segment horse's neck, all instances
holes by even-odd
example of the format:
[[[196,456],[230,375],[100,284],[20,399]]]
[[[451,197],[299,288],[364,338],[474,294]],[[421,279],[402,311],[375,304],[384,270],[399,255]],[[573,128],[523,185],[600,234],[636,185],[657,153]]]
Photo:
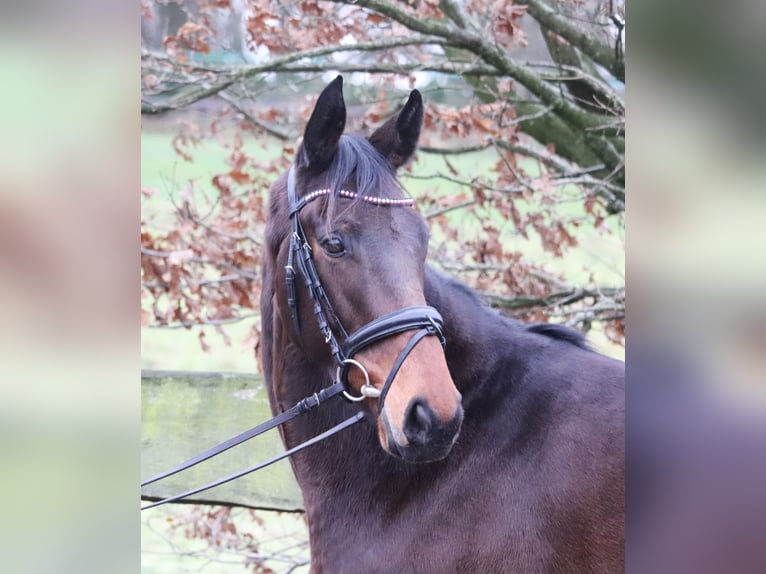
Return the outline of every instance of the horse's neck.
[[[370,418],[298,454],[291,461],[303,494],[311,532],[312,554],[319,565],[321,556],[344,544],[349,531],[361,528],[371,531],[385,528],[386,516],[394,515],[422,495],[421,488],[434,483],[444,464],[460,466],[462,457],[469,456],[471,445],[465,443],[446,460],[426,465],[407,464],[385,453],[380,445],[375,420]],[[446,352],[451,374],[463,397],[466,416],[464,427],[466,437],[475,436],[477,432],[466,432],[477,422],[469,415],[474,409],[478,412],[492,394],[483,392],[487,385],[501,386],[495,373],[503,371],[504,379],[508,374],[501,364],[503,356],[508,356],[509,323],[487,308],[467,289],[429,270],[426,283],[426,301],[439,310],[445,320]],[[319,371],[287,335],[286,326],[276,321],[272,335],[272,349],[279,349],[279,359],[270,354],[267,372],[271,385],[272,399],[281,408],[286,408],[330,382],[327,371]],[[359,406],[334,398],[315,410],[289,423],[283,431],[285,442],[290,447],[317,435],[357,412]],[[327,554],[326,560],[331,564],[334,558]]]
[[[483,392],[484,386],[497,381],[497,374],[501,369],[504,381],[512,380],[513,374],[507,369],[523,371],[525,357],[520,345],[522,339],[527,339],[521,333],[523,326],[503,317],[488,307],[467,287],[428,268],[426,275],[425,295],[428,303],[438,309],[444,319],[444,332],[447,342],[445,350],[450,372],[457,387],[463,396],[464,408],[472,399],[472,395]]]

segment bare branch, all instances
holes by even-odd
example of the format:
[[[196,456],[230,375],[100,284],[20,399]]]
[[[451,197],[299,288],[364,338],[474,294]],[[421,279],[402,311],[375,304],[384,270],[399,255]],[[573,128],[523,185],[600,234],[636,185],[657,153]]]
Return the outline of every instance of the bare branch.
[[[158,113],[182,107],[217,94],[238,82],[266,72],[278,71],[287,65],[305,59],[309,59],[341,52],[355,51],[364,52],[387,50],[393,48],[416,45],[436,45],[443,44],[445,40],[438,38],[409,37],[346,45],[334,45],[297,52],[284,56],[274,58],[264,64],[248,66],[210,67],[189,67],[166,55],[145,51],[141,54],[143,59],[163,61],[188,72],[191,71],[199,74],[195,81],[188,81],[180,88],[162,90],[142,96],[142,113]],[[209,76],[212,71],[217,75],[211,82]],[[328,65],[325,69],[333,69],[332,65]]]
[[[551,7],[541,0],[519,0],[519,3],[527,5],[529,14],[543,26],[559,35],[578,48],[595,62],[607,69],[616,79],[625,82],[625,66],[623,59],[617,60],[612,47],[600,42],[593,36],[572,23],[571,19],[567,18],[556,13]]]
[[[587,73],[580,68],[562,64],[548,63],[544,67],[552,67],[566,74],[556,76],[554,75],[541,75],[542,78],[551,82],[563,82],[582,81],[595,91],[594,97],[599,93],[603,99],[601,103],[604,112],[613,115],[625,113],[625,105],[622,97],[606,83],[591,74]]]
[[[210,259],[197,257],[192,257],[186,260],[187,262],[203,264],[208,264],[237,274],[245,278],[255,280],[259,280],[260,278],[257,274],[243,269],[238,268],[228,263],[220,261],[215,261]],[[169,258],[173,256],[175,252],[171,251],[160,251],[141,247],[141,255],[164,258]]]
[[[289,73],[324,72],[331,70],[341,73],[363,72],[373,74],[396,74],[405,75],[416,71],[431,72],[462,76],[486,76],[490,77],[503,76],[502,72],[492,67],[479,65],[460,65],[450,62],[434,64],[414,62],[401,64],[343,64],[333,63],[310,65],[290,65],[274,71],[276,73]]]
[[[498,153],[507,169],[513,176],[516,181],[525,189],[532,193],[536,191],[526,178],[522,178],[516,170],[502,153]],[[499,147],[495,144],[495,148],[499,151]]]
[[[597,300],[604,299],[624,301],[624,288],[610,287],[602,287],[594,289],[573,288],[553,293],[543,297],[522,295],[510,297],[484,292],[482,296],[490,305],[511,310],[527,310],[533,308],[545,308],[573,304],[590,297]],[[609,310],[624,309],[624,304],[619,306],[612,305]]]
[[[262,122],[242,107],[236,99],[230,96],[225,91],[217,94],[218,97],[226,102],[249,122],[258,129],[282,141],[291,141],[295,139],[295,137],[288,133],[277,129]]]
[[[477,202],[474,200],[467,200],[457,204],[449,206],[439,209],[435,210],[424,215],[424,219],[429,219],[437,217],[453,211],[474,205]]]
[[[198,322],[184,321],[179,323],[167,324],[153,324],[149,325],[149,328],[158,329],[189,329],[198,326],[217,326],[233,324],[250,319],[259,319],[261,315],[254,313],[250,313],[234,317],[223,319],[207,319]]]
[[[464,29],[469,27],[475,27],[475,24],[472,22],[470,17],[465,10],[463,4],[454,0],[440,0],[440,8],[444,14],[448,16],[457,26]]]
[[[457,27],[448,24],[442,20],[438,20],[431,18],[424,18],[410,12],[404,10],[395,5],[384,0],[329,0],[333,2],[344,4],[352,4],[373,10],[402,24],[411,30],[419,32],[423,34],[436,36],[447,39],[454,35],[460,31]]]
[[[444,155],[458,155],[466,153],[470,153],[484,150],[492,146],[492,140],[481,144],[470,145],[456,148],[441,148],[425,146],[420,146],[418,150],[425,153]]]

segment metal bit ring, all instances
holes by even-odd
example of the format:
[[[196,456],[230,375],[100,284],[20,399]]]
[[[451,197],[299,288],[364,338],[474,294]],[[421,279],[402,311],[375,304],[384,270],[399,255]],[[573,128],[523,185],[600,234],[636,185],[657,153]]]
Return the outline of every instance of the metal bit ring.
[[[343,359],[343,363],[355,366],[361,370],[365,379],[365,383],[360,390],[360,396],[353,396],[345,390],[343,391],[343,395],[349,400],[353,402],[359,402],[367,398],[378,398],[381,393],[378,389],[371,385],[369,374],[364,366],[359,362],[353,359]],[[340,381],[342,367],[339,365],[336,378]]]

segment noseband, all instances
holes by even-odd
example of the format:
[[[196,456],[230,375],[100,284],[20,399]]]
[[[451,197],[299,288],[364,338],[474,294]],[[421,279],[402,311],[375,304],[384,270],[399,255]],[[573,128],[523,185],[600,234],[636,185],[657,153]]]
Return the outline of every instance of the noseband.
[[[320,330],[338,366],[337,379],[345,387],[344,396],[351,401],[360,401],[366,398],[378,398],[381,410],[388,391],[402,364],[418,342],[428,335],[438,336],[443,346],[445,342],[442,332],[443,319],[437,310],[429,306],[409,306],[382,316],[368,323],[349,335],[334,310],[320,280],[310,246],[300,221],[300,210],[315,199],[334,193],[331,189],[316,190],[297,200],[294,165],[288,173],[287,186],[289,213],[292,226],[287,265],[285,266],[287,299],[294,331],[299,335],[301,330],[295,281],[296,271],[304,280]],[[353,358],[358,352],[381,339],[414,329],[418,330],[399,354],[381,390],[371,385],[366,367]],[[377,206],[413,206],[414,200],[410,198],[396,199],[362,196],[346,190],[338,190],[337,195],[344,198],[361,200]],[[366,379],[358,397],[349,393],[348,374],[352,366],[359,368]],[[344,342],[340,344],[327,317],[329,316]]]

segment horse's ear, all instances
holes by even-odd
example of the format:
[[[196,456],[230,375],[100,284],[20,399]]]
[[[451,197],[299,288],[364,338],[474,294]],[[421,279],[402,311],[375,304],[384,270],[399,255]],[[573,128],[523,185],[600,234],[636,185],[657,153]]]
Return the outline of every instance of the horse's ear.
[[[303,146],[306,152],[309,169],[321,171],[327,167],[337,151],[338,142],[344,130],[346,118],[346,109],[343,97],[343,77],[339,75],[328,85],[324,88],[317,101],[304,133]]]
[[[416,149],[423,120],[423,104],[421,95],[418,90],[412,90],[407,102],[399,114],[391,118],[371,135],[369,139],[370,143],[397,168],[406,163],[411,157]]]

